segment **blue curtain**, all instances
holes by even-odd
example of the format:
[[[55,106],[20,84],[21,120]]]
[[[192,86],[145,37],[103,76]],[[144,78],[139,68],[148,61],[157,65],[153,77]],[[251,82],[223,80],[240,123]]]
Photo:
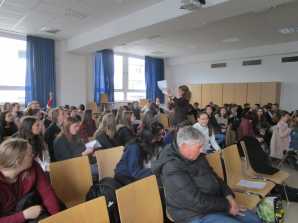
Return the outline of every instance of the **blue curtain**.
[[[26,105],[33,100],[38,100],[42,107],[46,107],[50,91],[54,94],[53,101],[53,107],[56,103],[55,96],[55,44],[54,40],[50,39],[43,38],[31,36],[27,36],[27,41],[26,66],[27,64],[26,72],[25,95],[25,103]]]
[[[145,71],[146,91],[146,98],[151,101],[155,101],[155,100],[158,96],[162,104],[163,102],[164,104],[164,96],[162,92],[160,90],[157,85],[157,81],[164,80],[164,61],[163,59],[148,57],[150,56],[146,56],[145,59]]]
[[[94,90],[94,101],[98,104],[100,103],[101,95],[102,94],[107,94],[108,96],[109,102],[114,102],[114,54],[112,50],[104,50],[96,52],[94,59],[94,85],[95,83]]]

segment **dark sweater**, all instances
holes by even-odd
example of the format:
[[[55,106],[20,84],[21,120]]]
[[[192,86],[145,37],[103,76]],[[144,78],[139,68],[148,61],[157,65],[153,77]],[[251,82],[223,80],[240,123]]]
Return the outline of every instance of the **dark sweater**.
[[[48,128],[45,133],[44,138],[48,146],[50,157],[52,162],[55,161],[54,154],[54,141],[56,137],[60,132],[61,130],[56,123],[52,123]]]
[[[125,126],[118,126],[117,129],[118,127],[117,133],[116,131],[115,137],[117,141],[120,144],[118,145],[122,145],[124,146],[128,143],[133,139],[134,139],[134,135],[133,131]]]
[[[132,143],[134,144],[130,144],[125,147],[124,152],[121,159],[117,165],[115,171],[115,175],[121,176],[125,176],[131,179],[136,180],[149,176],[152,174],[151,169],[145,168],[144,167],[142,163],[140,162],[141,158],[141,151],[140,146],[136,143]]]
[[[5,213],[9,213],[14,212],[17,203],[20,199],[33,190],[36,189],[41,198],[43,208],[44,208],[52,215],[59,212],[59,203],[57,198],[53,190],[40,166],[34,161],[32,167],[27,171],[19,175],[17,182],[12,184],[6,183],[3,176],[0,171],[0,223],[24,223],[25,221],[22,211],[11,215],[6,216]]]
[[[152,162],[152,172],[161,177],[166,197],[167,208],[176,223],[188,222],[193,218],[202,216],[207,214],[219,212],[226,212],[228,215],[229,207],[229,202],[225,197],[228,195],[233,195],[231,189],[217,176],[209,165],[204,155],[200,155],[194,162],[186,159],[181,156],[175,143],[173,143],[164,148],[161,153],[158,160]]]
[[[110,138],[109,136],[104,133],[97,133],[95,139],[96,137],[96,139],[101,145],[102,146],[101,149],[105,149],[114,147],[118,145],[118,144],[115,140]]]
[[[59,135],[54,141],[54,157],[56,161],[60,161],[69,159],[81,156],[81,155],[85,150],[85,144],[80,140],[75,141],[77,142],[71,142],[63,135]]]
[[[183,98],[175,98],[173,99],[174,105],[174,111],[173,124],[176,125],[184,121],[188,120],[188,116],[191,112],[192,111],[192,107],[190,106],[189,101]]]

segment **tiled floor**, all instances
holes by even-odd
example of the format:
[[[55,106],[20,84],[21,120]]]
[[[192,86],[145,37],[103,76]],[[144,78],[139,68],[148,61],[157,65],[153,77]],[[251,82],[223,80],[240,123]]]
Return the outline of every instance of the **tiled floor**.
[[[298,203],[292,202],[290,202],[288,211],[287,212],[286,221],[284,222],[289,223],[297,223],[298,221]],[[287,185],[290,186],[298,188],[298,171],[296,171],[292,169],[286,168],[282,168],[291,174],[288,180],[287,181]]]

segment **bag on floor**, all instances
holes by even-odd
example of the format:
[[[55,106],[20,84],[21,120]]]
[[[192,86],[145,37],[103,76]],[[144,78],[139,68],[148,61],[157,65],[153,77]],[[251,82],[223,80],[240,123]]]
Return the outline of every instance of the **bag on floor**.
[[[116,194],[115,193],[116,189],[120,188],[121,186],[115,179],[108,177],[102,179],[99,183],[92,185],[88,192],[86,196],[86,201],[88,201],[96,198],[101,196],[105,196],[106,201],[108,209],[110,221],[112,223],[120,223],[120,219],[117,206]]]
[[[261,201],[257,207],[257,214],[261,220],[265,223],[283,223],[285,218],[285,210],[284,210],[281,198],[278,196],[269,196],[271,197],[266,197]]]
[[[298,202],[298,188],[291,187],[286,185],[276,185],[272,191],[271,193],[274,197],[274,195],[280,196],[282,200],[293,202]]]

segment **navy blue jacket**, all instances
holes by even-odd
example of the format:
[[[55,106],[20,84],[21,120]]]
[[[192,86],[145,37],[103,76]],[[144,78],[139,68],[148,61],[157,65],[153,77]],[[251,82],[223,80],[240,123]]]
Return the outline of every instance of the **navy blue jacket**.
[[[136,143],[131,143],[133,144],[129,144],[125,147],[124,152],[121,159],[117,165],[115,171],[115,175],[122,176],[134,179],[136,180],[139,179],[152,175],[151,169],[147,168],[144,168],[143,164],[140,162],[141,156],[141,151],[140,146]]]

